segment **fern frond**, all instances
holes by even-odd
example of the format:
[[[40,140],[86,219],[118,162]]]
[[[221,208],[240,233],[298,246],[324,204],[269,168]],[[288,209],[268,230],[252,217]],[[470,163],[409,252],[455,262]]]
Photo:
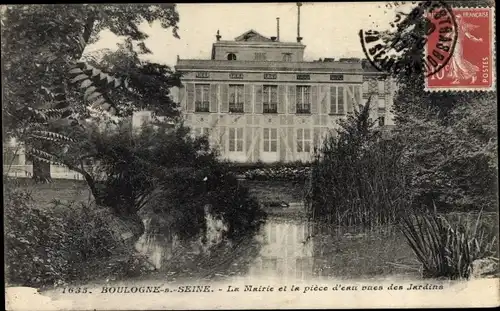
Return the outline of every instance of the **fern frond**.
[[[50,164],[59,165],[64,165],[65,164],[57,160],[55,156],[51,154],[38,149],[30,149],[32,150],[25,152],[33,158],[38,160],[39,161],[44,162]]]
[[[47,139],[57,141],[64,141],[75,142],[75,140],[70,137],[63,135],[62,134],[48,131],[33,131],[31,134],[34,136],[36,136],[43,139]]]
[[[70,83],[75,83],[83,80],[88,78],[89,77],[85,74],[83,73],[78,75],[70,81],[72,82]]]

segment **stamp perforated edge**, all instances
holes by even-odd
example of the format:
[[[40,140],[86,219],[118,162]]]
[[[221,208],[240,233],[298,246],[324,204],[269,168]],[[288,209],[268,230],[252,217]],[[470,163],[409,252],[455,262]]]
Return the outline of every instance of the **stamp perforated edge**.
[[[428,77],[424,77],[425,88],[424,86],[424,91],[429,92],[489,92],[496,91],[496,71],[495,73],[496,65],[496,43],[495,39],[496,35],[495,22],[495,8],[490,6],[480,7],[468,7],[461,6],[452,8],[453,11],[458,10],[467,10],[482,9],[480,10],[488,9],[490,12],[490,26],[491,30],[490,39],[492,44],[491,59],[491,77],[492,81],[491,86],[487,87],[459,87],[461,86],[453,87],[428,87]],[[427,45],[425,45],[425,55],[427,55]]]

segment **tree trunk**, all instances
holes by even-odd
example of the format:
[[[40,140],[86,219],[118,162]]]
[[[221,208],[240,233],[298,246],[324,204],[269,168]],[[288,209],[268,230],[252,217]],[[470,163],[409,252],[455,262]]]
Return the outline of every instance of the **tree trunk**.
[[[33,175],[32,177],[36,183],[48,183],[52,182],[50,171],[50,163],[49,163],[35,159],[33,159]]]

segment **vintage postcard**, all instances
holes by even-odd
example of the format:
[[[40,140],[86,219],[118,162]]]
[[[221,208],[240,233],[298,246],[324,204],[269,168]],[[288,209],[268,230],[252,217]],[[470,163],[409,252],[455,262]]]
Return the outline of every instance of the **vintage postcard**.
[[[500,305],[498,214],[498,166],[495,11],[494,1],[456,1],[250,3],[63,4],[1,5],[5,292],[6,310],[76,310],[263,309],[487,307]]]

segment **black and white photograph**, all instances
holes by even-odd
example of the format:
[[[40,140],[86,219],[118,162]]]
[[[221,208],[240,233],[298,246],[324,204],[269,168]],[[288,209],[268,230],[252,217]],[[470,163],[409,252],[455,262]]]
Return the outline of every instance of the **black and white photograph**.
[[[496,65],[495,2],[490,0],[458,1],[215,3],[109,3],[1,4],[1,45],[5,310],[75,310],[266,309],[488,307],[500,306],[498,148]]]

